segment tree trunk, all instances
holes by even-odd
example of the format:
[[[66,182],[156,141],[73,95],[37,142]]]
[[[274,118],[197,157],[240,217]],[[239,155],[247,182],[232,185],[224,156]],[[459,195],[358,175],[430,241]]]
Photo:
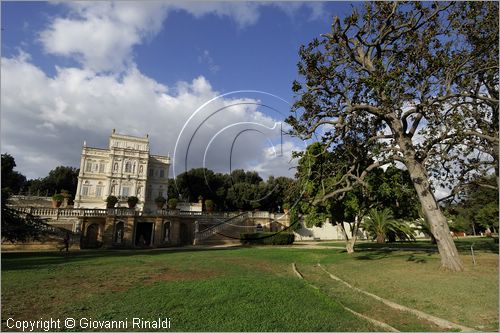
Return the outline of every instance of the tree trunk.
[[[385,234],[377,234],[376,238],[376,242],[380,244],[386,243],[385,242]]]
[[[463,266],[456,247],[450,233],[446,218],[440,209],[434,196],[430,188],[427,173],[423,165],[412,158],[406,157],[406,164],[421,204],[423,213],[430,225],[431,231],[435,237],[441,259],[441,267],[448,270],[455,271],[463,271]]]
[[[348,254],[350,254],[354,253],[354,251],[355,239],[351,238],[350,240],[346,240],[346,249]]]
[[[344,222],[341,222],[341,228],[345,238],[346,242],[346,250],[348,254],[350,254],[354,253],[354,247],[356,239],[356,233],[353,233],[353,235],[350,240],[349,237],[346,231],[344,226]],[[355,225],[357,221],[357,215],[355,219]]]

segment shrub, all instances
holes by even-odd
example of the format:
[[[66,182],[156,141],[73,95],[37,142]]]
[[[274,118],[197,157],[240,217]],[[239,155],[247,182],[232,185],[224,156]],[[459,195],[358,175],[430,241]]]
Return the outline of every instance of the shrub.
[[[179,201],[175,198],[172,198],[168,200],[168,208],[171,209],[176,209],[178,202]]]
[[[118,201],[118,198],[115,196],[111,195],[106,198],[107,208],[114,208],[114,207]]]
[[[259,233],[248,233],[240,234],[240,240],[242,244],[249,245],[289,245],[294,243],[295,237],[294,233],[284,232],[277,233],[271,232],[261,232]]]
[[[136,206],[139,201],[138,197],[134,196],[130,196],[129,198],[128,196],[127,202],[130,208],[132,208]]]
[[[156,203],[164,203],[162,204],[166,203],[167,200],[162,196],[158,196],[155,200]]]
[[[64,195],[59,193],[58,194],[54,194],[52,197],[52,200],[56,202],[63,202],[64,200]]]
[[[212,200],[208,199],[206,200],[205,201],[205,205],[206,209],[210,211],[211,210],[213,210],[214,206],[214,202]]]

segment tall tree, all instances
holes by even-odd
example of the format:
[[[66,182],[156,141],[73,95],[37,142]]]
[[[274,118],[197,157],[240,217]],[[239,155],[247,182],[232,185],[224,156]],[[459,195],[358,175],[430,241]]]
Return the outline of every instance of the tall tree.
[[[15,194],[19,193],[22,188],[26,185],[26,177],[13,169],[17,166],[16,165],[14,157],[9,154],[1,154],[1,185],[2,189],[7,189],[7,191]]]
[[[371,165],[372,161],[366,159],[367,147],[358,144],[358,139],[355,135],[345,138],[343,144],[335,146],[332,151],[327,151],[328,145],[316,142],[307,147],[306,151],[295,155],[302,156],[298,163],[296,191],[300,192],[295,201],[297,213],[304,214],[307,227],[320,226],[328,219],[333,224],[340,226],[346,242],[346,251],[353,254],[360,224],[364,216],[374,203],[371,199],[368,183],[360,184],[353,181],[348,175],[359,178],[367,165]],[[338,195],[325,198],[329,193],[337,193]]]
[[[41,218],[29,214],[23,213],[13,208],[7,206],[7,202],[10,194],[6,188],[2,188],[1,195],[1,229],[2,241],[19,242],[24,242],[30,240],[39,240],[41,236],[48,235],[55,235],[63,233],[50,225],[49,225]]]
[[[468,185],[461,195],[459,202],[451,203],[447,206],[451,219],[455,225],[461,226],[463,231],[471,231],[475,232],[489,229],[494,232],[498,230],[499,220],[499,190],[493,186],[496,182],[495,177],[491,176],[482,178],[473,184]]]
[[[59,166],[49,172],[48,176],[38,179],[29,181],[29,189],[32,194],[38,193],[45,194],[47,193],[52,194],[60,192],[64,190],[68,191],[70,194],[75,195],[77,189],[79,169],[72,167],[63,166]]]
[[[474,44],[457,22],[466,21],[459,12],[464,9],[454,3],[430,3],[368,2],[361,13],[356,9],[342,21],[335,17],[330,32],[300,48],[298,70],[303,80],[293,82],[293,90],[299,97],[292,109],[293,115],[287,119],[296,134],[308,139],[323,126],[323,141],[333,147],[343,142],[347,134],[355,131],[366,146],[377,141],[379,145],[371,145],[367,158],[373,161],[359,176],[347,171],[346,176],[353,182],[364,183],[368,172],[384,164],[399,162],[403,164],[409,172],[425,217],[429,222],[441,256],[441,266],[452,271],[462,271],[463,266],[450,234],[447,221],[433,194],[429,175],[433,159],[439,157],[447,145],[452,147],[466,142],[458,142],[455,134],[463,117],[462,101],[466,100],[469,109],[487,99],[498,106],[498,95],[491,95],[490,90],[482,88],[470,92],[472,85],[477,86],[476,73],[481,72],[494,77],[498,71],[498,57],[484,66],[481,57],[490,58],[490,53],[484,48],[475,48],[480,42]],[[487,9],[475,20],[486,21],[492,10],[498,21],[498,4],[487,3]],[[490,36],[470,33],[472,37],[489,42]],[[336,190],[322,196],[326,200],[339,194],[343,190]],[[498,30],[487,32],[497,36],[491,40],[498,42]],[[348,183],[344,191],[350,191]]]

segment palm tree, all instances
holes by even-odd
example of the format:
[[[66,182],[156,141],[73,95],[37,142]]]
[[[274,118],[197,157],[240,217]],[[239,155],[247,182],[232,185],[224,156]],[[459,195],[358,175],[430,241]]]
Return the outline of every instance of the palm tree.
[[[393,233],[400,239],[404,240],[407,239],[414,239],[414,234],[412,228],[408,224],[403,221],[399,221],[394,219],[392,211],[388,208],[385,208],[381,211],[374,208],[370,210],[368,215],[363,222],[363,229],[373,236],[376,239],[377,243],[385,243],[385,240],[388,233]]]

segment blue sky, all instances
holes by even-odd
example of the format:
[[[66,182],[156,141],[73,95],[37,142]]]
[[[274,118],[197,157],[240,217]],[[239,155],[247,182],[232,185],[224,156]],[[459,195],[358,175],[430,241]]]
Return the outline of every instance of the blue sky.
[[[152,153],[173,155],[182,127],[191,132],[214,110],[225,108],[220,117],[204,123],[191,151],[180,156],[192,155],[188,167],[203,166],[199,157],[207,150],[209,158],[205,166],[218,171],[228,171],[228,157],[235,167],[256,170],[265,177],[272,175],[293,175],[293,162],[289,158],[292,150],[301,149],[302,142],[286,137],[283,148],[285,155],[277,159],[271,146],[257,131],[239,136],[235,156],[227,157],[228,145],[237,135],[231,131],[235,124],[259,123],[271,128],[277,122],[281,122],[289,109],[288,105],[272,95],[244,92],[217,98],[195,116],[191,117],[200,106],[219,95],[237,90],[257,90],[278,96],[292,104],[291,83],[297,77],[298,47],[329,31],[333,15],[343,16],[351,11],[351,4],[342,2],[249,2],[114,2],[95,2],[66,2],[57,4],[40,2],[2,2],[2,22],[1,151],[14,155],[19,170],[29,178],[42,177],[59,164],[78,167],[83,140],[90,146],[105,147],[112,128],[123,134],[141,135],[150,134]],[[205,145],[217,132],[227,127],[208,149]],[[280,110],[280,115],[257,105],[268,104]],[[275,134],[269,134],[273,143],[280,141]],[[181,146],[187,138],[181,138]]]

